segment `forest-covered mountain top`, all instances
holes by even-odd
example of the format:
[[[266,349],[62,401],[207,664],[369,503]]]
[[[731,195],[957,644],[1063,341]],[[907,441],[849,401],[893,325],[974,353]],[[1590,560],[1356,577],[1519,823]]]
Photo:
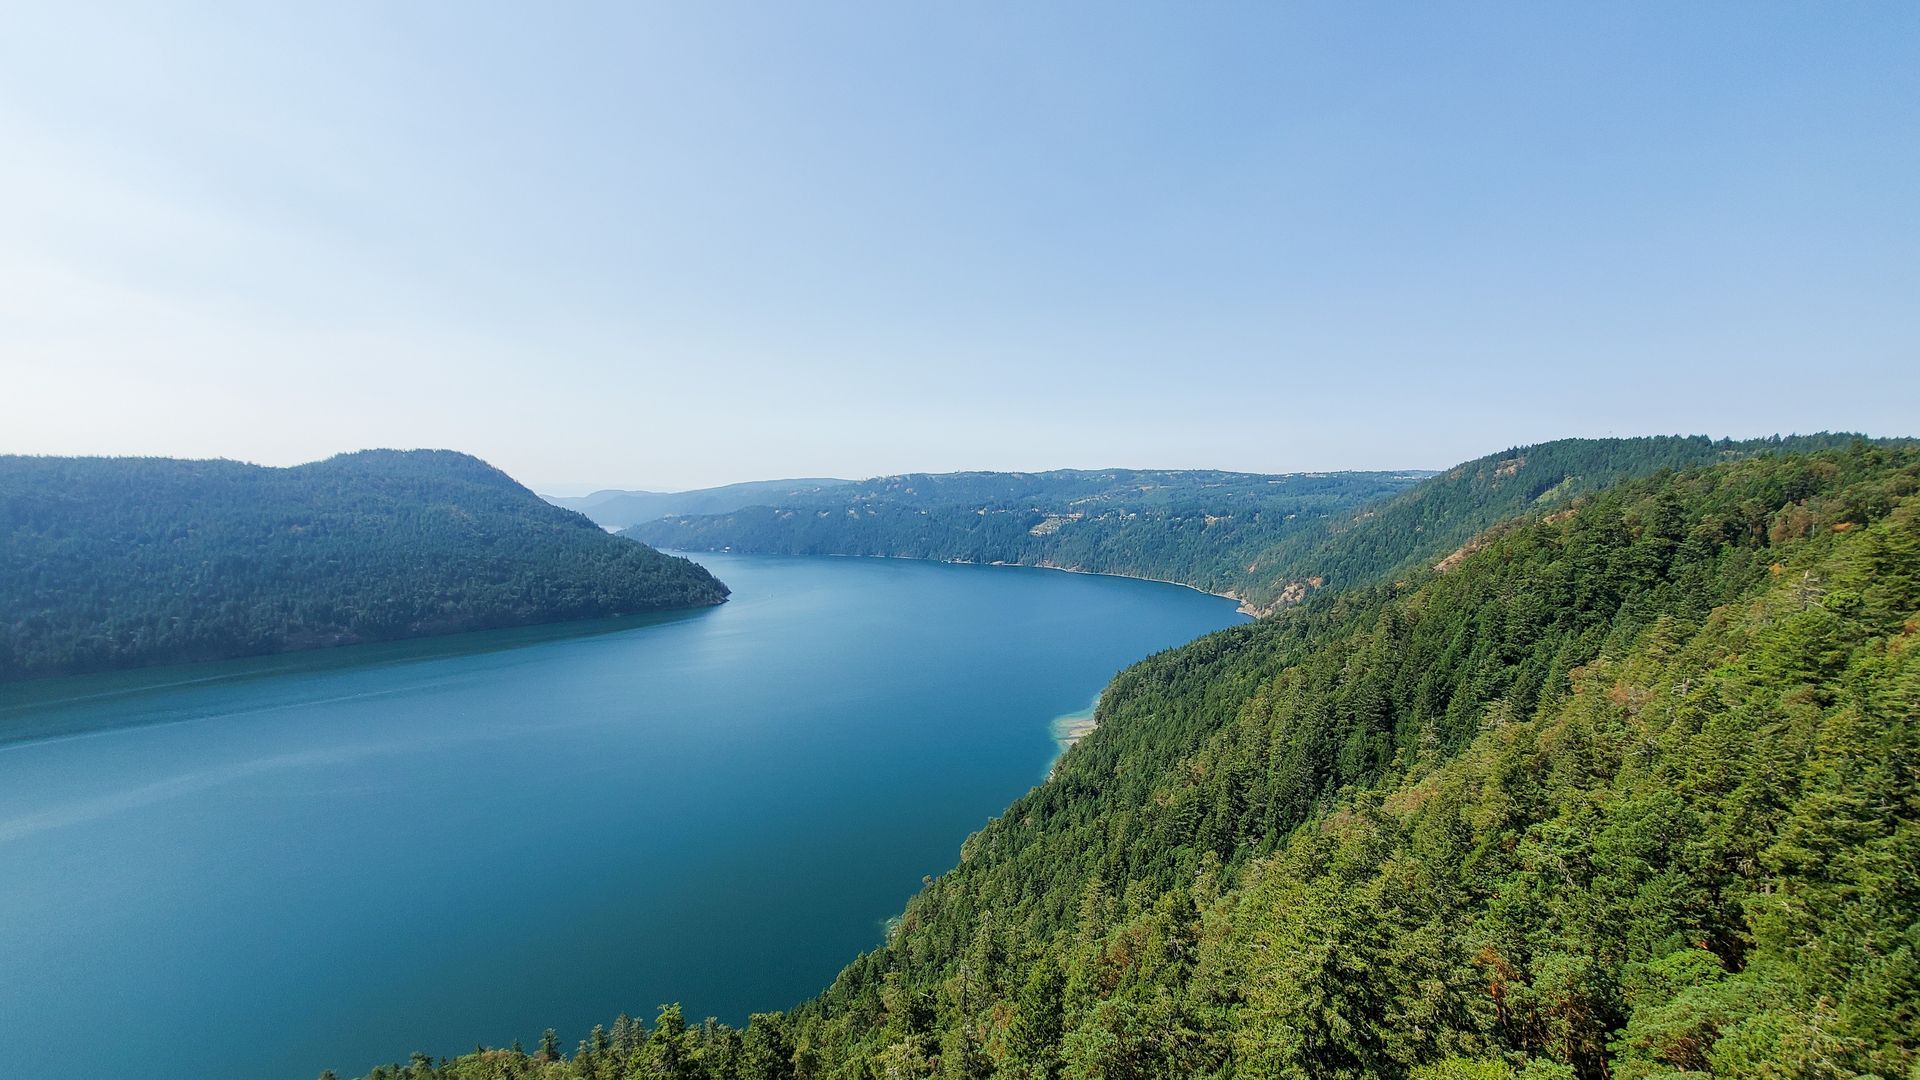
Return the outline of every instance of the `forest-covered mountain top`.
[[[1627,480],[1561,512],[1512,523],[1451,565],[1325,596],[1157,655],[1121,673],[1100,700],[1097,726],[1040,786],[963,844],[958,865],[915,897],[882,947],[852,963],[819,999],[738,1028],[687,1024],[677,1008],[589,1033],[570,1057],[556,1038],[534,1053],[500,1049],[380,1071],[376,1077],[706,1078],[1387,1078],[1907,1077],[1920,1065],[1920,679],[1920,451],[1861,442],[1813,453],[1771,454]]]
[[[528,490],[506,473],[477,457],[463,452],[440,449],[369,449],[338,454],[316,462],[290,467],[294,471],[320,475],[335,474],[364,477],[376,483],[402,485],[411,482],[441,484],[460,483],[512,492],[517,499]]]
[[[701,567],[608,533],[576,513],[549,505],[505,474],[474,457],[456,452],[375,450],[289,468],[267,468],[233,461],[0,456],[0,679],[269,653],[302,648],[719,603],[727,590]]]
[[[443,498],[454,493],[522,503],[528,491],[504,472],[471,455],[455,451],[372,449],[339,454],[319,461],[286,467],[269,467],[227,459],[178,459],[159,457],[77,457],[0,455],[0,498],[11,500],[56,500],[90,515],[122,513],[138,516],[152,511],[139,500],[141,495],[159,498],[203,496],[216,490],[231,498],[253,489],[270,495],[298,490],[323,491],[329,485],[352,484],[367,499],[397,500],[429,495]]]

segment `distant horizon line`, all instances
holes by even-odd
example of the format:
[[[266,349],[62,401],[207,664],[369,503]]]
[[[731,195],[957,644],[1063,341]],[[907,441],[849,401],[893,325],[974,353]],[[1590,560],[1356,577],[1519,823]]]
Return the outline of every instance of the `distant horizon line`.
[[[1408,466],[1389,468],[1345,468],[1243,469],[1208,466],[1175,467],[1146,465],[1058,466],[1037,469],[985,468],[915,469],[875,472],[855,478],[816,475],[760,476],[702,484],[625,486],[604,483],[552,482],[523,478],[480,453],[446,446],[366,446],[281,465],[231,456],[193,457],[153,453],[79,454],[0,451],[0,458],[131,459],[226,462],[273,469],[291,469],[357,453],[437,451],[459,453],[489,465],[545,499],[577,499],[605,493],[683,494],[754,483],[813,482],[852,484],[895,476],[965,474],[1039,475],[1048,473],[1157,472],[1175,473],[1214,472],[1250,476],[1303,476],[1366,473],[1388,475],[1436,475],[1461,464],[1494,454],[1572,439],[1706,438],[1715,441],[1743,442],[1772,438],[1784,439],[1817,435],[1852,435],[1876,441],[1920,440],[1917,434],[1893,435],[1830,429],[1814,431],[1770,432],[1752,435],[1708,435],[1698,432],[1673,432],[1591,435],[1573,434],[1513,443],[1439,466]]]
[[[1443,468],[1333,469],[1302,469],[1271,471],[1206,467],[1107,466],[1103,467],[1062,466],[1042,469],[974,469],[918,470],[876,473],[858,478],[803,476],[786,477],[776,476],[680,488],[664,487],[590,487],[579,484],[551,485],[526,485],[542,497],[576,499],[606,494],[678,495],[752,484],[805,483],[858,484],[876,480],[908,476],[950,476],[970,474],[988,475],[1031,476],[1065,473],[1093,474],[1119,472],[1193,473],[1200,472],[1263,477],[1324,476],[1360,474],[1433,476],[1447,471]],[[560,487],[576,490],[562,493]]]

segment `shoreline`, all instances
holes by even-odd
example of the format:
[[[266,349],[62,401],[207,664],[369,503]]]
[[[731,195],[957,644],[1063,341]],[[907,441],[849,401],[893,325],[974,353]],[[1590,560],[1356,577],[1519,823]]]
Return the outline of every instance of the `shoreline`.
[[[1185,582],[1135,575],[1090,570],[1053,564],[995,561],[982,563],[971,560],[933,558],[909,556],[836,553],[798,555],[791,553],[780,553],[780,557],[862,558],[933,563],[943,565],[1038,569],[1172,585],[1236,603],[1236,613],[1256,620],[1262,616],[1244,599],[1231,593],[1216,593]],[[1059,763],[1073,746],[1098,726],[1096,715],[1107,685],[1111,685],[1111,677],[1085,708],[1058,715],[1049,721],[1049,732],[1060,748],[1046,769],[1046,780],[1051,781],[1056,774]],[[675,549],[661,549],[669,553],[690,556],[701,554],[765,555],[770,553],[710,549],[704,552]]]
[[[1212,592],[1190,583],[1141,575],[1092,570],[1047,563],[1032,563],[1001,561],[981,562],[971,560],[892,555],[840,553],[805,554],[786,552],[778,553],[709,549],[698,551],[678,549],[660,549],[670,554],[693,555],[700,554],[779,555],[791,557],[864,558],[925,562],[946,565],[1026,568],[1051,570],[1070,573],[1172,585],[1221,599],[1234,601],[1237,605],[1236,611],[1253,619],[1261,618],[1260,612],[1245,599],[1231,592]]]
[[[919,560],[939,562],[955,565],[981,565],[1055,570],[1070,573],[1111,577],[1126,580],[1145,581],[1177,586],[1217,598],[1234,601],[1237,605],[1237,612],[1256,619],[1260,616],[1247,600],[1231,592],[1213,592],[1186,582],[1129,574],[1089,570],[1083,568],[1044,563],[1025,563],[998,561],[984,564],[955,560]]]
[[[1097,713],[1105,693],[1104,685],[1086,707],[1055,716],[1049,723],[1050,733],[1060,748],[1048,766],[1046,776],[1049,781],[1056,775],[1059,764],[1067,753],[1083,738],[1097,728]]]

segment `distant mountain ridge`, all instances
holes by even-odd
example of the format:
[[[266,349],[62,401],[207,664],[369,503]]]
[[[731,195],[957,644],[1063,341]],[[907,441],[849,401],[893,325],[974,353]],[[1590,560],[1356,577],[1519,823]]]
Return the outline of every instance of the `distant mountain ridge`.
[[[340,644],[718,604],[728,590],[700,566],[603,531],[577,513],[549,505],[505,474],[470,455],[449,451],[372,450],[280,470],[220,459],[0,457],[0,679],[261,654]]]
[[[797,505],[746,508],[718,515],[679,515],[634,526],[627,534],[659,547],[691,551],[726,549],[754,553],[873,555],[1050,566],[1170,580],[1239,599],[1253,612],[1269,612],[1326,589],[1367,584],[1444,557],[1496,523],[1527,511],[1559,507],[1627,478],[1769,453],[1801,453],[1846,446],[1860,435],[1822,433],[1741,440],[1683,436],[1559,440],[1492,453],[1441,472],[1274,474],[1115,470],[1086,472],[917,474],[864,481]],[[1355,482],[1337,489],[1323,485],[1337,477]]]
[[[747,482],[675,492],[605,489],[581,497],[541,496],[551,503],[583,513],[605,528],[620,529],[661,517],[685,514],[717,514],[768,501],[792,505],[854,482],[832,478],[798,478]]]
[[[1307,533],[1431,476],[1422,470],[1269,474],[1200,470],[1105,469],[1031,472],[971,472],[885,476],[835,488],[794,504],[749,507],[721,515],[679,515],[640,524],[626,533],[651,544],[681,550],[731,550],[764,553],[866,555],[1044,566],[1170,580],[1248,601],[1244,568],[1285,537]]]

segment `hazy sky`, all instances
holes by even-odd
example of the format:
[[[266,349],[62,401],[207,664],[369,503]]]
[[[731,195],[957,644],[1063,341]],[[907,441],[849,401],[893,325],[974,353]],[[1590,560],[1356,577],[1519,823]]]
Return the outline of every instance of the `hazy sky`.
[[[1574,434],[1845,430],[1920,434],[1920,4],[1358,4],[700,3],[665,6],[541,4],[10,5],[0,39],[0,452],[216,455],[284,465],[364,446],[448,446],[479,454],[541,490],[705,484],[768,476],[1119,465],[1255,469],[1436,467],[1514,444]]]

